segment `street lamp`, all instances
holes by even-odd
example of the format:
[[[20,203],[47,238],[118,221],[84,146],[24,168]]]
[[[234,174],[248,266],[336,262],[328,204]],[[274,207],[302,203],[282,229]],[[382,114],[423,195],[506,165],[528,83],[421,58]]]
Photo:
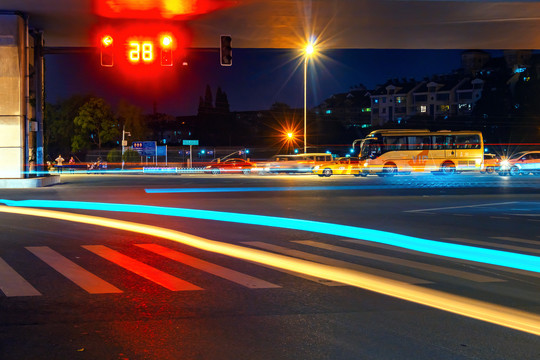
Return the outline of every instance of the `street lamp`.
[[[307,68],[308,60],[315,52],[315,48],[313,43],[309,42],[304,49],[304,153],[308,152],[307,151],[307,122]]]
[[[123,126],[122,135],[122,171],[124,168],[124,163],[125,165],[124,158],[124,151],[126,145],[127,147],[127,140],[125,140],[125,136],[131,136],[131,133],[125,131],[125,125]]]

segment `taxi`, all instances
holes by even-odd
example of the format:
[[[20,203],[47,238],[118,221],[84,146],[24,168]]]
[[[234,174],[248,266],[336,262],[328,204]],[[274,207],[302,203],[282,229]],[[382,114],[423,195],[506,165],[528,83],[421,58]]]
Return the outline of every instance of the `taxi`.
[[[501,159],[498,156],[494,154],[487,153],[485,154],[484,155],[484,160],[483,167],[481,171],[481,173],[493,174],[497,171],[499,171],[501,163]]]
[[[318,165],[313,168],[313,173],[321,177],[329,177],[333,175],[349,175],[360,176],[364,175],[360,172],[359,159],[356,157],[341,157],[330,163],[321,165]]]
[[[540,151],[525,151],[517,154],[508,159],[502,160],[500,168],[499,175],[503,176],[506,175],[514,176],[522,174],[525,175],[532,173],[540,176]]]

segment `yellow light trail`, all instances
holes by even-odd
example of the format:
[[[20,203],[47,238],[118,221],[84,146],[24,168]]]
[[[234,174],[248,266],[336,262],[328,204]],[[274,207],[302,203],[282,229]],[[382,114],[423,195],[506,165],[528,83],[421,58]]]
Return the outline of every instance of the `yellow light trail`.
[[[157,237],[170,240],[207,251],[218,253],[287,270],[342,283],[442,310],[514,329],[540,336],[540,315],[531,313],[439,291],[425,288],[353,270],[326,265],[240,246],[207,239],[173,230],[160,227],[107,218],[49,210],[14,207],[0,206],[0,212],[41,217],[87,224],[133,232]]]

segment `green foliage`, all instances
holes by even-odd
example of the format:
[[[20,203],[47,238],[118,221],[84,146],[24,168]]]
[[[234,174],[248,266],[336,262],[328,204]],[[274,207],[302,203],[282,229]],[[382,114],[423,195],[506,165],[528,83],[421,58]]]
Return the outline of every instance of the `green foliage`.
[[[107,162],[112,163],[120,163],[122,158],[121,150],[117,149],[113,149],[109,151],[107,155]]]
[[[54,105],[49,103],[45,103],[44,120],[44,140],[47,153],[51,154],[62,153],[69,153],[72,143],[72,139],[75,132],[75,125],[73,120],[78,114],[80,107],[90,100],[91,96],[87,95],[75,95]]]
[[[96,146],[100,151],[103,144],[118,138],[120,134],[118,123],[115,118],[109,105],[102,98],[92,98],[80,108],[78,114],[73,121],[75,125],[75,134],[72,141],[72,147],[73,151],[77,151],[91,148],[92,146]]]
[[[129,163],[136,163],[140,162],[140,156],[138,152],[130,149],[126,149],[123,156],[124,162]]]
[[[125,100],[121,100],[118,104],[117,117],[119,122],[125,131],[131,133],[131,141],[139,141],[146,140],[149,132],[142,109],[141,108],[131,104]]]

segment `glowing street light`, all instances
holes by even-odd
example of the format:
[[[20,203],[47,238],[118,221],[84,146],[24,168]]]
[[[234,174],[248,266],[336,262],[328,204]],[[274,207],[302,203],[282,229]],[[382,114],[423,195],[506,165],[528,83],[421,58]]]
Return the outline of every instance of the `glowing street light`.
[[[287,135],[287,137],[290,141],[294,136],[294,134],[292,132],[288,132]]]
[[[316,50],[313,42],[309,42],[304,49],[304,153],[308,152],[307,151],[307,118],[307,69],[308,59],[314,55]]]

